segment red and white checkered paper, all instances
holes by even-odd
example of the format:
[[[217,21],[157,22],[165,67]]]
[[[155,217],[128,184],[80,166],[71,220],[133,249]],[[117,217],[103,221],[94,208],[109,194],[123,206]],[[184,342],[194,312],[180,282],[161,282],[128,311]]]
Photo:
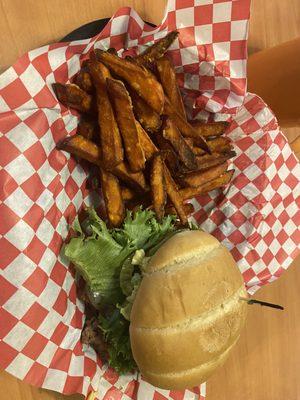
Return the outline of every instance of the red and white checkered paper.
[[[280,276],[296,256],[300,243],[299,188],[300,168],[272,113],[259,97],[246,93],[246,43],[249,12],[249,0],[222,1],[218,0],[170,0],[162,24],[156,28],[146,25],[133,9],[125,8],[118,11],[99,35],[89,40],[49,45],[29,52],[20,59],[0,77],[0,270],[0,367],[31,384],[69,394],[76,392],[86,394],[93,388],[98,390],[98,399],[185,400],[205,398],[205,384],[191,391],[177,392],[157,389],[143,381],[139,376],[119,376],[113,371],[104,367],[92,348],[85,348],[79,340],[84,321],[84,307],[77,298],[73,272],[60,252],[71,222],[83,203],[94,204],[98,197],[88,193],[85,187],[86,170],[67,154],[55,149],[55,144],[67,135],[75,133],[79,114],[58,103],[51,87],[52,82],[68,82],[80,68],[80,64],[93,48],[116,47],[120,54],[141,51],[145,45],[164,36],[168,32],[176,28],[180,31],[180,37],[172,46],[169,53],[175,63],[190,115],[214,118],[232,118],[232,123],[228,133],[234,142],[237,155],[233,162],[235,173],[231,185],[223,191],[215,191],[206,196],[192,200],[196,209],[194,217],[204,229],[213,234],[228,247],[238,264],[250,292]]]

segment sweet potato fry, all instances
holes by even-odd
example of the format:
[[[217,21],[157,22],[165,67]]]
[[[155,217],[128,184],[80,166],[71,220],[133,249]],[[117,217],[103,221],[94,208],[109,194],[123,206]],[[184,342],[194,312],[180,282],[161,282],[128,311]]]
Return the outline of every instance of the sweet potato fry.
[[[77,130],[77,134],[84,137],[89,140],[94,140],[97,138],[98,132],[98,125],[96,120],[90,119],[81,119],[78,125]]]
[[[120,58],[107,52],[96,49],[95,52],[95,57],[109,68],[113,73],[123,80],[137,92],[153,110],[160,114],[162,113],[164,104],[164,93],[161,85],[149,71],[135,63]]]
[[[85,92],[80,87],[75,84],[68,84],[54,83],[53,88],[59,101],[68,107],[73,108],[79,111],[86,113],[94,113],[95,111],[92,101],[92,96]]]
[[[152,197],[154,210],[159,221],[164,217],[165,211],[165,206],[167,197],[166,188],[164,169],[164,163],[160,155],[156,154],[152,160],[151,173],[150,181]]]
[[[133,105],[133,110],[136,117],[143,127],[143,128],[152,133],[156,132],[160,129],[162,121],[159,114],[154,111],[134,90],[130,90],[130,95]]]
[[[230,151],[231,147],[230,143],[230,139],[226,137],[217,137],[213,139],[208,141],[207,142],[207,143],[211,151],[211,152],[224,153]],[[193,147],[193,150],[196,155],[204,155],[205,153],[201,148],[197,147]]]
[[[68,152],[90,162],[99,165],[101,161],[100,160],[101,155],[99,147],[91,141],[80,135],[73,135],[75,136],[68,137],[64,139],[57,144],[57,148]]]
[[[194,212],[194,208],[193,204],[189,203],[187,203],[183,204],[183,205],[185,213],[188,217],[190,215]],[[176,215],[177,213],[176,208],[175,210],[174,206],[167,205],[165,211],[165,212],[167,215],[171,214]]]
[[[146,132],[138,121],[136,121],[137,130],[138,130],[139,139],[142,149],[143,149],[146,160],[149,160],[159,151]]]
[[[109,48],[107,51],[108,53],[118,56],[117,50],[114,48]]]
[[[170,59],[163,55],[156,63],[157,69],[160,81],[166,95],[170,101],[175,110],[186,120],[186,114],[184,106],[182,97],[177,83],[175,70]]]
[[[136,62],[140,65],[144,65],[150,67],[152,66],[153,62],[163,56],[166,51],[174,41],[180,33],[177,31],[173,31],[169,33],[165,36],[165,37],[159,40],[151,46],[150,46],[142,53],[135,58]]]
[[[94,85],[96,89],[97,101],[97,106],[99,110],[98,117],[98,122],[100,129],[100,140],[102,152],[102,159],[103,165],[106,170],[110,170],[112,169],[123,160],[123,151],[122,142],[118,126],[114,114],[112,106],[107,93],[106,80],[110,75],[109,70],[104,65],[96,61],[92,61],[89,66]]]
[[[144,169],[145,165],[145,156],[140,141],[140,137],[132,109],[132,105],[130,97],[122,81],[114,79],[107,78],[106,82],[109,95],[114,106],[115,114],[118,125],[123,141],[126,155],[130,168],[134,172],[136,172]]]
[[[171,119],[166,119],[164,123],[162,134],[165,140],[169,142],[173,148],[179,159],[188,169],[193,170],[197,169],[197,164],[196,157],[191,147],[187,143]]]
[[[172,177],[166,165],[164,165],[164,175],[166,183],[166,190],[167,194],[177,213],[182,225],[186,225],[187,223],[187,216],[186,216],[183,204],[183,199],[178,190],[177,186]]]
[[[122,198],[124,202],[133,200],[134,199],[137,197],[137,193],[135,192],[131,189],[127,187],[122,186],[121,188]]]
[[[198,170],[198,171],[202,171],[214,166],[222,164],[227,160],[231,158],[235,157],[236,153],[233,151],[229,151],[229,152],[222,154],[217,153],[213,153],[210,155],[204,154],[206,155],[201,156],[197,156]]]
[[[144,193],[145,192],[149,189],[145,179],[144,175],[141,171],[137,172],[131,172],[129,168],[126,163],[123,162],[119,164],[113,169],[114,176],[115,175],[125,184],[129,186],[135,190],[140,193]]]
[[[190,125],[192,125],[194,129],[198,134],[206,138],[208,137],[221,136],[226,130],[230,124],[228,122],[224,121],[223,121],[208,123],[203,122],[203,121],[196,120],[194,121],[189,121]]]
[[[216,166],[209,169],[205,171],[197,171],[187,174],[180,178],[180,182],[183,186],[192,187],[199,187],[199,186],[216,178],[222,174],[227,170],[227,164],[226,162],[224,163]]]
[[[234,171],[235,170],[230,170],[223,173],[223,174],[216,178],[198,187],[191,187],[182,189],[181,188],[179,192],[181,196],[184,200],[187,200],[199,195],[202,195],[208,193],[208,192],[224,186],[229,183],[233,175]]]
[[[114,175],[106,171],[100,167],[101,187],[102,191],[107,213],[107,216],[110,224],[114,227],[119,227],[122,223],[124,219],[125,215],[125,208],[123,202],[120,186],[118,180]]]
[[[94,91],[94,87],[90,73],[89,69],[89,65],[90,61],[89,60],[85,60],[82,65],[81,69],[78,73],[75,80],[76,84],[83,90],[88,93],[92,94]]]
[[[156,135],[156,139],[158,146],[167,165],[167,166],[172,173],[174,175],[178,174],[177,173],[180,169],[180,165],[179,160],[172,147],[169,143],[169,142],[165,140],[163,136],[159,133]]]
[[[210,150],[205,139],[182,117],[174,108],[167,97],[165,97],[165,104],[164,113],[170,117],[172,119],[179,130],[184,137],[189,137],[193,138],[194,144],[198,146],[204,150],[205,152],[210,153]]]

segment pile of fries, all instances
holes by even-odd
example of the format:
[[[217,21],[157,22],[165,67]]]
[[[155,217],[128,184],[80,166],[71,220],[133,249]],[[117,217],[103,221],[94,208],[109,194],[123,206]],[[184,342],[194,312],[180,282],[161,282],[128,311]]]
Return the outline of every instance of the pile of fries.
[[[121,225],[125,216],[125,210],[141,206],[153,209],[159,220],[167,213],[176,213],[182,225],[186,225],[188,215],[193,212],[192,204],[186,204],[186,200],[198,195],[204,194],[229,183],[234,171],[227,171],[227,160],[235,155],[228,138],[222,136],[228,126],[227,122],[204,123],[199,121],[188,122],[177,82],[173,65],[164,53],[179,34],[175,30],[149,48],[143,53],[135,57],[119,58],[114,48],[106,51],[95,50],[84,63],[73,84],[54,83],[54,89],[60,102],[81,112],[82,118],[78,125],[77,134],[58,143],[59,148],[97,165],[108,221],[114,228]]]

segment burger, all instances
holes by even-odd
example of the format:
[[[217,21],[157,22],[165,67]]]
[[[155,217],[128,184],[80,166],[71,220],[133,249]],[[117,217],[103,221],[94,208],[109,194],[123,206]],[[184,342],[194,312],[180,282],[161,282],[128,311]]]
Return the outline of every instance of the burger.
[[[65,254],[75,266],[79,275],[78,284],[87,307],[87,320],[82,336],[83,342],[92,345],[101,356],[120,374],[135,370],[139,370],[148,382],[160,388],[178,390],[189,388],[204,382],[226,359],[239,338],[247,313],[247,303],[240,300],[247,296],[242,277],[230,253],[216,238],[192,225],[185,229],[177,229],[174,217],[168,216],[159,222],[152,211],[142,210],[128,213],[122,228],[108,229],[104,221],[100,219],[94,210],[87,210],[87,217],[81,224],[77,218],[74,225],[75,235],[64,248]]]

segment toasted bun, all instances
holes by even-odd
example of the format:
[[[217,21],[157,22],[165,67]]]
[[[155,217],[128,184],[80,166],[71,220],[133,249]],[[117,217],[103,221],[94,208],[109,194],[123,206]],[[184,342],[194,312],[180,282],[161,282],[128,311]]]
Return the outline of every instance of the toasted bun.
[[[130,334],[133,356],[143,376],[153,385],[166,389],[178,390],[193,387],[205,381],[217,367],[225,361],[231,349],[237,341],[246,318],[247,304],[238,298],[247,296],[241,274],[229,251],[212,236],[202,231],[185,231],[177,234],[163,244],[150,261],[134,302],[131,314]]]

